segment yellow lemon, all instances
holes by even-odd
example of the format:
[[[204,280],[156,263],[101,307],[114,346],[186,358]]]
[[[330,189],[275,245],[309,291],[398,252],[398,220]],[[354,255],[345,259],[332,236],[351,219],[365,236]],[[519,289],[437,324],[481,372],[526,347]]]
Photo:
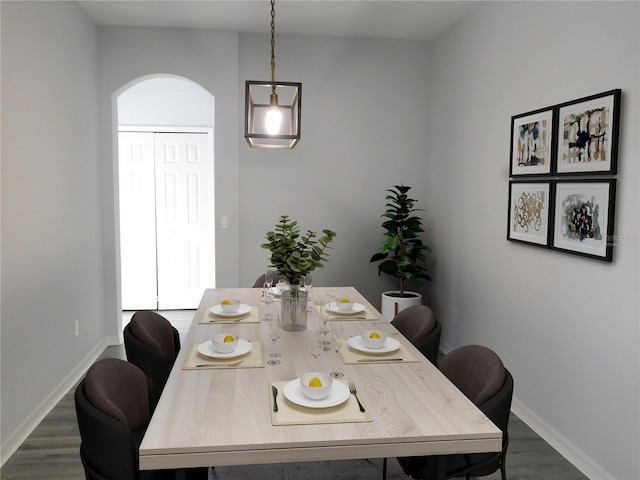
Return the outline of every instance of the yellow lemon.
[[[235,338],[231,335],[226,335],[223,340],[224,343],[227,343],[235,341]]]
[[[322,383],[320,379],[317,377],[312,377],[309,382],[309,386],[312,387],[322,387]]]
[[[224,305],[230,305],[232,304],[230,300],[228,299],[224,299],[221,303]]]
[[[346,297],[344,297],[340,299],[340,303],[348,303],[351,301]]]
[[[371,332],[368,338],[377,339],[382,338],[379,336],[381,335],[376,332]]]

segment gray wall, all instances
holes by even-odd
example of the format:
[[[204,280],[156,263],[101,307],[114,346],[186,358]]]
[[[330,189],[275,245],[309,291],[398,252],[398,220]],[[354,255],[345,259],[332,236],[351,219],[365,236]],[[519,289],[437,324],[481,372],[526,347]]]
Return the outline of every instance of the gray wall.
[[[268,263],[268,251],[259,248],[268,230],[272,230],[280,215],[287,214],[301,223],[302,228],[317,231],[328,228],[337,232],[329,264],[313,273],[315,285],[353,285],[374,304],[378,306],[380,293],[396,284],[378,276],[376,266],[368,261],[383,239],[381,226],[387,188],[402,183],[415,187],[411,192],[426,211],[425,220],[434,206],[426,203],[428,151],[425,133],[429,123],[427,90],[428,84],[429,44],[413,42],[311,37],[281,36],[278,41],[276,79],[302,82],[302,139],[295,149],[288,151],[249,149],[245,142],[240,149],[240,278],[242,286],[250,286]],[[268,75],[269,41],[267,36],[243,35],[241,39],[240,79],[263,79]]]
[[[638,387],[638,245],[617,248],[613,265],[506,242],[506,221],[510,115],[618,87],[624,90],[616,232],[638,236],[638,3],[488,3],[433,43],[279,36],[277,56],[277,79],[303,81],[303,139],[293,151],[250,150],[242,137],[244,80],[269,78],[269,37],[220,31],[143,28],[104,28],[96,29],[73,3],[2,3],[2,119],[4,127],[2,185],[2,449],[71,378],[107,340],[116,341],[120,332],[118,285],[117,205],[113,137],[115,96],[138,78],[157,73],[183,76],[198,83],[216,97],[216,179],[216,213],[230,215],[230,228],[218,235],[218,286],[250,286],[266,265],[266,253],[257,247],[280,214],[288,213],[309,229],[331,228],[339,232],[327,268],[316,271],[314,283],[354,285],[376,304],[380,291],[395,285],[379,277],[368,259],[381,239],[385,188],[400,182],[413,186],[428,229],[425,239],[433,246],[433,282],[423,289],[444,325],[444,349],[480,342],[497,350],[516,377],[515,408],[594,478],[639,478]],[[584,31],[597,31],[599,42],[590,45],[602,65],[586,68],[577,39]],[[53,339],[59,347],[50,351],[45,367],[39,356]],[[74,338],[72,318],[82,317],[80,336]],[[537,294],[522,286],[522,270]],[[31,124],[45,137],[34,140]],[[612,409],[612,391],[619,404]]]
[[[432,217],[438,261],[433,305],[444,324],[444,345],[449,348],[468,343],[486,344],[500,354],[515,378],[515,411],[538,429],[561,450],[596,478],[639,479],[639,427],[639,252],[638,197],[640,171],[638,167],[639,97],[639,4],[635,2],[495,2],[477,10],[433,43],[431,115],[439,120],[431,129],[430,176],[447,180],[429,184],[430,204],[438,203]],[[510,116],[616,88],[623,90],[615,232],[628,242],[614,249],[614,262],[610,264],[506,241]]]
[[[1,415],[2,445],[22,425],[38,421],[38,408],[69,388],[68,384],[83,373],[84,363],[102,351],[106,329],[103,311],[104,295],[103,274],[102,215],[98,139],[98,108],[97,27],[75,3],[2,2],[2,147],[1,216],[2,220],[1,363]],[[79,335],[75,336],[74,321],[79,321]]]
[[[238,75],[238,32],[196,29],[128,28],[100,28],[98,37],[100,120],[101,147],[105,256],[105,293],[107,300],[105,314],[110,341],[115,341],[121,331],[119,279],[118,210],[116,190],[117,164],[114,155],[114,125],[115,99],[120,93],[143,77],[160,73],[185,77],[197,83],[215,97],[215,178],[224,178],[225,182],[216,182],[215,191],[216,214],[228,214],[235,222],[230,229],[219,229],[216,233],[216,284],[233,286],[238,283],[238,154],[240,143],[238,102],[240,94]]]

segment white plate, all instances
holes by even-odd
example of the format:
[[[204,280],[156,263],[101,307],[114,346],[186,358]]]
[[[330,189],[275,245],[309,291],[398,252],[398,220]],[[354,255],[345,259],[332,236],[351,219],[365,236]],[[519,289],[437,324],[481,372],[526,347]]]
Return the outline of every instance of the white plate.
[[[334,314],[343,315],[347,316],[363,312],[365,309],[364,305],[358,303],[354,303],[352,309],[347,311],[338,309],[336,302],[331,302],[327,305],[327,309]]]
[[[217,358],[224,358],[228,359],[237,357],[246,354],[252,350],[252,343],[246,340],[242,339],[238,339],[238,342],[234,351],[227,353],[223,353],[216,351],[211,340],[206,341],[198,345],[198,349],[199,353],[208,357]]]
[[[393,338],[387,337],[384,344],[379,348],[371,348],[366,346],[363,341],[361,336],[353,336],[348,339],[348,345],[353,348],[362,352],[368,353],[379,354],[394,352],[400,348],[400,342]]]
[[[336,406],[341,404],[348,400],[350,393],[348,387],[343,383],[339,381],[333,381],[329,395],[323,399],[319,400],[315,400],[311,399],[304,394],[299,378],[289,382],[284,386],[283,393],[288,400],[298,405],[311,408],[326,408]]]
[[[225,313],[222,308],[220,304],[208,308],[211,313],[217,316],[224,317],[236,317],[244,315],[251,311],[251,306],[243,304],[240,304],[238,310],[234,313]]]

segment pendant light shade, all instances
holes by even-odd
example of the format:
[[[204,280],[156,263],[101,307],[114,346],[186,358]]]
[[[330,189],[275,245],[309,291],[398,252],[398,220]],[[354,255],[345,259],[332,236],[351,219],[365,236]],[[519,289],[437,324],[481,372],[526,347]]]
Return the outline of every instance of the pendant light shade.
[[[300,138],[301,100],[301,83],[287,82],[246,81],[245,96],[245,138],[251,147],[260,148],[294,148]]]
[[[245,138],[251,147],[260,148],[270,148],[293,149],[300,139],[301,101],[301,83],[275,81],[275,0],[271,0],[271,81],[246,81],[245,92]]]

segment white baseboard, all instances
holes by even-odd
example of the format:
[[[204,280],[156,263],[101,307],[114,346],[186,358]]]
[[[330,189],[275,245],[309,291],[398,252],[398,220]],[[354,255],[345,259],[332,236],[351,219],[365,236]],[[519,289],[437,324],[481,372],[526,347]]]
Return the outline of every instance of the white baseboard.
[[[565,437],[557,431],[541,418],[524,405],[524,404],[514,397],[512,404],[512,412],[519,418],[573,465],[591,480],[614,480],[615,478],[594,461]]]
[[[81,379],[89,368],[105,350],[107,343],[103,339],[63,380],[38,406],[25,420],[1,445],[0,466],[2,466],[18,449],[41,422],[60,401]]]
[[[115,336],[109,336],[105,338],[106,346],[122,345],[124,341],[122,332]]]

